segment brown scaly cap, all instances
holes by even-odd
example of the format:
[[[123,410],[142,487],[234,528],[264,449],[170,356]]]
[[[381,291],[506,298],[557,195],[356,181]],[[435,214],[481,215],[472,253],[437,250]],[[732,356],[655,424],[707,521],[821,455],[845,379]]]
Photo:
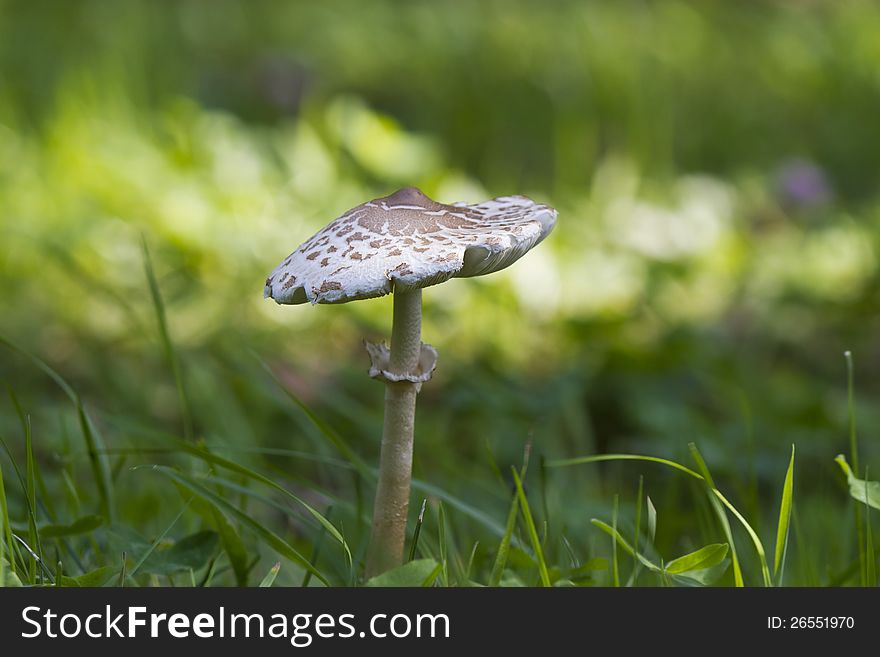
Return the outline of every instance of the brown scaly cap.
[[[386,295],[393,291],[426,287],[452,278],[484,275],[507,267],[544,239],[555,226],[557,211],[523,196],[500,197],[473,205],[461,203],[446,205],[434,201],[411,186],[353,208],[311,237],[270,274],[265,283],[264,295],[280,304],[321,303],[341,303]]]

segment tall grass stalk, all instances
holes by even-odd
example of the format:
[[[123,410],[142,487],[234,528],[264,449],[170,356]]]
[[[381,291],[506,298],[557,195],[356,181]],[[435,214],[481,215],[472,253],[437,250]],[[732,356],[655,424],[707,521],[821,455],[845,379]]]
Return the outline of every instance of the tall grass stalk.
[[[859,471],[858,442],[854,400],[854,364],[852,352],[848,350],[844,352],[847,368],[847,398],[848,420],[848,430],[850,453],[850,460],[852,469],[857,475]],[[865,547],[865,533],[860,505],[855,505],[854,510],[859,562],[859,570],[860,586],[868,586],[867,558]]]
[[[644,492],[644,476],[640,474],[638,490],[636,502],[636,509],[634,539],[633,548],[634,548],[633,561],[633,570],[628,583],[629,586],[633,586],[636,584],[640,567],[638,556],[639,552],[642,507],[642,503]]]
[[[795,459],[795,446],[792,445],[791,457],[784,481],[780,506],[774,562],[774,573],[777,579],[777,586],[782,586],[784,575],[784,569],[787,553],[789,539],[791,515],[793,506],[793,482]]]
[[[735,587],[744,587],[744,581],[734,538],[728,517],[719,500],[712,492],[716,487],[710,471],[704,459],[694,443],[690,443],[689,447],[692,457],[696,463],[707,485],[708,498],[717,517],[730,547],[731,560]]]
[[[534,553],[538,566],[540,576],[540,580],[543,586],[547,587],[551,587],[551,582],[548,569],[544,557],[542,546],[537,533],[533,518],[520,477],[515,468],[511,468],[516,488],[520,509]]]
[[[16,571],[13,542],[10,523],[9,522],[7,501],[2,470],[2,465],[0,465],[0,587],[5,586],[7,581],[6,576],[6,555],[8,551],[8,558],[10,571],[14,576]]]
[[[618,522],[619,502],[619,494],[615,494],[613,500],[612,525],[613,532],[612,539],[612,576],[613,586],[617,588],[620,587],[620,578],[619,571],[617,538],[619,535],[617,526]],[[636,558],[634,552],[634,558]]]
[[[171,368],[178,395],[184,435],[190,441],[194,439],[192,414],[184,383],[178,356],[169,332],[165,308],[160,289],[154,271],[146,239],[142,236],[142,245],[144,268],[148,283],[152,302],[156,315],[160,338],[163,350]]]
[[[872,587],[877,586],[876,557],[874,547],[871,523],[871,508],[869,504],[869,486],[868,469],[866,466],[865,477],[865,527],[866,541],[865,545],[866,561],[866,586]]]

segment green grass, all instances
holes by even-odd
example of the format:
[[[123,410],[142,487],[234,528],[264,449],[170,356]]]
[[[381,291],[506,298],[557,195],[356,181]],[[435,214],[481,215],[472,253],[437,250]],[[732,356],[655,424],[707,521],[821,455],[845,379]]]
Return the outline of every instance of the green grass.
[[[499,275],[446,282],[425,292],[423,334],[441,353],[436,375],[420,392],[406,566],[378,582],[417,586],[861,586],[877,584],[876,501],[880,381],[873,373],[880,284],[880,132],[876,131],[878,7],[873,3],[573,2],[406,3],[341,0],[344,10],[329,12],[318,3],[253,3],[220,3],[209,10],[139,0],[44,3],[6,0],[0,13],[0,382],[7,391],[0,403],[0,582],[33,586],[360,586],[368,538],[381,423],[382,387],[367,377],[362,341],[388,338],[389,298],[334,306],[282,308],[260,298],[265,274],[309,235],[348,208],[411,183],[446,202],[522,192],[559,208],[559,224],[537,250]]]
[[[210,585],[231,579],[241,586],[251,582],[250,573],[267,552],[281,558],[291,571],[303,573],[301,585],[309,585],[313,577],[322,585],[358,583],[358,565],[352,555],[363,555],[364,544],[350,546],[337,525],[324,514],[267,475],[212,452],[207,446],[171,437],[163,438],[164,448],[130,448],[126,457],[165,455],[188,460],[189,467],[159,465],[129,467],[131,474],[155,476],[180,493],[179,511],[151,542],[136,538],[136,533],[95,513],[61,523],[38,494],[38,470],[30,419],[13,394],[10,399],[19,416],[26,460],[24,475],[13,458],[14,452],[6,443],[6,457],[20,483],[26,525],[19,530],[9,515],[6,490],[0,478],[0,509],[3,521],[3,581],[34,585],[97,585],[116,581],[117,585],[149,585],[166,579],[176,585]],[[745,576],[746,581],[781,585],[794,579],[784,576],[794,498],[794,446],[784,478],[776,534],[772,581],[762,542],[756,530],[718,488],[698,448],[689,446],[699,472],[667,458],[629,454],[607,454],[545,461],[549,480],[555,471],[588,464],[617,462],[661,465],[701,482],[715,511],[718,532],[727,542],[711,543],[669,560],[657,553],[657,510],[650,497],[646,498],[648,532],[644,546],[641,525],[645,475],[638,476],[633,544],[620,533],[624,519],[617,494],[613,495],[611,524],[593,518],[592,525],[610,536],[610,573],[586,580],[590,583],[660,585],[708,585],[726,581],[742,586],[742,576],[728,514],[732,515],[753,545],[758,568]],[[409,561],[421,565],[387,576],[397,585],[464,585],[471,582],[497,586],[517,582],[547,586],[572,584],[572,568],[548,561],[544,548],[561,539],[546,532],[541,538],[524,482],[528,459],[521,469],[511,468],[514,487],[504,531],[490,560],[474,542],[465,568],[449,533],[460,511],[448,512],[440,500],[436,506],[437,543],[419,541],[426,519],[423,502],[413,533]],[[871,510],[880,508],[879,483],[856,478],[842,454],[836,459],[847,478],[851,494],[869,521]],[[857,551],[868,564],[857,571],[859,583],[877,583],[872,527],[868,521]],[[293,522],[295,540],[281,536],[250,503],[257,502]],[[78,416],[84,412],[80,399],[57,373],[33,356],[24,354],[32,364],[63,385]],[[107,509],[101,489],[102,469],[91,469],[97,509]],[[62,575],[60,558],[54,575],[46,563],[45,554],[63,555],[67,551],[71,557]],[[116,534],[128,535],[128,549],[118,555],[110,547]],[[272,586],[282,569],[276,564],[260,581],[260,586]],[[185,536],[177,529],[186,516],[201,528]],[[618,547],[633,558],[629,574],[621,572]],[[323,434],[332,430],[312,412],[307,416]],[[321,550],[326,535],[340,548],[332,555]],[[331,503],[351,513],[354,506],[342,495]],[[310,559],[293,544],[312,544]],[[361,530],[354,533],[364,539],[368,518],[360,517]],[[574,554],[574,564],[596,557],[592,554]],[[359,465],[344,460],[339,462],[359,474]],[[639,568],[647,571],[646,579],[637,580]],[[254,488],[258,485],[273,493],[270,497]],[[237,479],[217,476],[223,470]],[[525,533],[525,541],[516,537],[519,529]],[[345,445],[338,436],[331,444]],[[318,558],[329,563],[319,569]]]
[[[711,498],[716,499],[735,517],[746,531],[754,546],[760,565],[762,579],[764,586],[771,586],[769,571],[762,542],[755,531],[743,516],[711,482],[711,476],[706,470],[706,475],[702,475],[676,462],[658,457],[620,454],[611,454],[555,461],[548,463],[548,467],[562,467],[606,461],[642,461],[662,464],[687,474],[696,479],[705,482]],[[615,527],[612,534],[615,538],[619,535]],[[721,515],[725,519],[721,524],[726,524],[726,515]],[[691,447],[695,451],[695,445]],[[703,463],[701,457],[699,463]],[[725,535],[729,531],[725,529]]]
[[[520,511],[525,525],[534,554],[540,576],[540,581],[543,586],[547,587],[551,586],[551,583],[541,544],[535,525],[527,497],[524,491],[520,477],[516,470],[513,467],[511,471],[515,482]]]
[[[8,508],[2,470],[0,467],[0,526],[0,555],[0,583],[6,584],[14,578],[17,580],[15,569],[15,549],[8,514]],[[7,579],[7,573],[9,573],[9,579]],[[9,554],[10,558],[6,559]]]
[[[783,584],[785,560],[788,547],[791,515],[793,504],[793,483],[795,459],[795,448],[793,444],[791,457],[784,481],[780,505],[779,518],[776,539],[776,544],[774,562],[774,572],[778,585]]]

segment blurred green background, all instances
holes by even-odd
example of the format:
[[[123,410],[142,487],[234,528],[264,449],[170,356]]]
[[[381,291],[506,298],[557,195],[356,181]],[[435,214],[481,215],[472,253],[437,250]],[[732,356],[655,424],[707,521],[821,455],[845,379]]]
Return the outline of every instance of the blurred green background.
[[[770,548],[791,444],[796,443],[795,516],[798,541],[790,551],[789,581],[807,585],[848,582],[855,550],[850,501],[833,456],[848,449],[846,350],[853,350],[862,464],[878,468],[880,317],[877,252],[880,245],[880,6],[872,2],[496,1],[152,2],[0,0],[0,333],[54,367],[78,391],[109,448],[119,523],[149,539],[161,533],[182,506],[173,485],[138,464],[182,461],[173,455],[140,453],[187,426],[211,448],[267,473],[323,510],[330,504],[354,548],[365,548],[372,489],[335,460],[340,456],[271,378],[260,360],[369,462],[375,462],[381,432],[383,387],[367,378],[363,341],[390,334],[390,299],[331,306],[280,307],[261,297],[266,274],[316,230],[352,206],[411,184],[444,203],[523,193],[559,209],[558,225],[547,241],[505,272],[426,289],[424,338],[441,352],[438,372],[419,397],[414,475],[449,501],[450,539],[466,557],[477,539],[476,565],[490,563],[509,504],[508,471],[532,442],[529,495],[550,536],[546,551],[560,562],[609,554],[608,539],[588,523],[592,516],[608,519],[614,493],[630,516],[640,473],[659,512],[657,549],[671,558],[712,534],[690,483],[646,464],[540,471],[538,460],[610,452],[638,452],[689,461],[687,443],[697,442],[720,486],[758,527]],[[52,380],[21,355],[0,350],[0,375],[31,417],[36,455],[58,522],[97,505],[74,408]],[[191,411],[183,412],[145,277],[141,238],[149,247]],[[242,497],[275,532],[310,546],[317,530]],[[12,402],[0,400],[0,432],[21,464],[24,437]],[[14,520],[25,518],[7,455],[0,456]],[[188,512],[170,534],[199,529],[199,515]],[[283,569],[278,582],[294,583],[296,570]],[[326,557],[346,582],[342,559]],[[263,571],[275,557],[258,547]],[[278,450],[322,456],[317,462]]]

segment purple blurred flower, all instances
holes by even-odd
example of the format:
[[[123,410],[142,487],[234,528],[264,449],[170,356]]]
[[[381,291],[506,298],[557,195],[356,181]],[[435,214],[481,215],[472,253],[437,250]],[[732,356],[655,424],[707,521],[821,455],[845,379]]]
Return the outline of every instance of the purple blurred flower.
[[[798,159],[787,161],[780,166],[777,172],[777,189],[782,203],[800,209],[807,209],[824,205],[831,199],[832,191],[828,180],[823,170],[816,164],[805,160]]]

